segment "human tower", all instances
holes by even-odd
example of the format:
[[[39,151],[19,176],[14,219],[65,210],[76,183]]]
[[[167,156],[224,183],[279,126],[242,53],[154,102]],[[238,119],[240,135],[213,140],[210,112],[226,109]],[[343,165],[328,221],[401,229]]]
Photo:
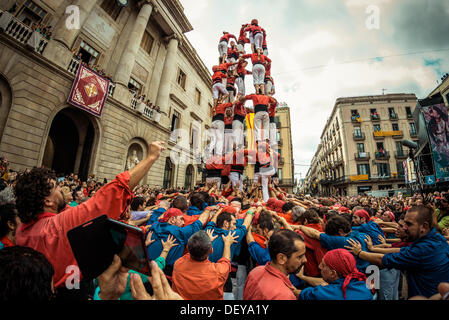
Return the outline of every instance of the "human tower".
[[[212,89],[214,103],[212,112],[211,141],[206,151],[207,182],[214,184],[218,187],[231,181],[233,188],[237,187],[243,190],[243,173],[248,163],[255,164],[254,182],[262,185],[264,202],[269,200],[268,185],[270,179],[277,177],[277,163],[280,155],[275,151],[277,145],[275,116],[278,103],[274,97],[275,91],[274,81],[271,75],[272,60],[268,56],[268,51],[266,31],[259,24],[258,19],[253,19],[250,24],[242,24],[240,31],[239,38],[225,30],[218,43],[219,59],[218,64],[213,66]],[[244,140],[244,122],[250,113],[254,114],[254,122],[255,150],[245,149]],[[245,85],[245,75],[252,75],[255,93],[247,95]],[[254,108],[249,108],[244,105],[248,100],[252,100]],[[251,47],[251,53],[246,54],[245,47],[249,43]],[[250,58],[252,65],[252,71],[246,70]]]

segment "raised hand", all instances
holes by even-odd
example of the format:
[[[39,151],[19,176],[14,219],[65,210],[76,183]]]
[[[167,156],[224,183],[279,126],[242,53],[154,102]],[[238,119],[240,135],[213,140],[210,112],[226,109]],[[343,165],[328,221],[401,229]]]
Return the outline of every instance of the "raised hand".
[[[170,234],[165,242],[162,240],[161,240],[163,248],[163,250],[168,251],[170,251],[171,248],[175,246],[177,246],[180,244],[175,244],[176,240],[177,240],[174,236]]]
[[[151,245],[151,244],[155,242],[155,240],[152,240],[152,237],[153,233],[154,232],[150,231],[147,236],[145,243],[145,244],[147,247]]]
[[[214,229],[213,231],[213,229],[210,229],[206,230],[206,232],[209,237],[211,242],[213,242],[218,236],[219,235],[213,236]]]
[[[357,256],[362,251],[362,247],[360,243],[360,242],[352,240],[354,239],[349,239],[347,240],[349,244],[350,245],[344,247],[353,254]]]

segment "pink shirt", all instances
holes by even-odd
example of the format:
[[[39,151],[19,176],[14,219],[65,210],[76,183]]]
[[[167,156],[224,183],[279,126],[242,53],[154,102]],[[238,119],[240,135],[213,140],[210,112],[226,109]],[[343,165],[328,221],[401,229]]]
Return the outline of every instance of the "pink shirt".
[[[273,267],[269,263],[265,266],[261,266],[257,267],[251,271],[247,278],[245,285],[243,299],[246,300],[297,300],[297,299],[292,290],[294,288],[287,276],[279,270]]]

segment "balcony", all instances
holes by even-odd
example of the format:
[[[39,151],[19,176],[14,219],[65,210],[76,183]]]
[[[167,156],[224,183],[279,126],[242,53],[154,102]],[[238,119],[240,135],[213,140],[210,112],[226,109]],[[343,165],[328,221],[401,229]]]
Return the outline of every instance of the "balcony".
[[[390,159],[390,155],[388,151],[378,152],[380,151],[376,152],[375,157],[376,160],[388,160]]]
[[[374,139],[377,140],[384,140],[385,138],[385,136],[384,136],[382,131],[374,131],[373,134]]]
[[[351,116],[351,119],[352,123],[361,123],[362,121],[362,120],[359,114]]]
[[[363,133],[354,132],[353,135],[354,141],[364,141],[366,138],[365,134]]]
[[[281,165],[284,165],[285,163],[284,157],[281,157],[279,161],[280,166]]]
[[[410,137],[414,138],[418,137],[418,132],[417,134],[416,130],[409,130],[410,136]]]
[[[283,139],[279,139],[277,142],[278,146],[282,146],[283,144]]]
[[[359,153],[355,153],[355,160],[358,161],[366,161],[370,160],[370,153],[364,152],[357,152]]]
[[[395,121],[399,120],[399,118],[397,114],[395,113],[390,113],[390,120]]]
[[[161,113],[156,111],[143,102],[135,98],[132,98],[131,103],[131,108],[135,110],[139,113],[143,115],[145,117],[153,121],[158,122],[160,121]]]
[[[34,31],[28,26],[24,24],[8,12],[0,10],[0,32],[4,32],[5,34],[39,54],[42,54],[46,47],[49,39],[45,37],[38,31]]]
[[[409,113],[407,113],[407,119],[413,119],[413,114]]]
[[[408,154],[407,154],[403,151],[396,151],[395,154],[395,158],[398,159],[406,159],[408,158]]]
[[[380,116],[377,114],[371,114],[371,119],[373,122],[377,122],[381,121]]]

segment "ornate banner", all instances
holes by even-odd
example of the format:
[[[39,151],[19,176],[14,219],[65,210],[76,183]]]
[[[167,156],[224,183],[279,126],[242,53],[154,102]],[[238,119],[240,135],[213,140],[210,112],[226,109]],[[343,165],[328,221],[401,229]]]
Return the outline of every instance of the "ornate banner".
[[[86,111],[98,117],[101,117],[104,104],[106,100],[109,86],[109,81],[99,75],[95,72],[80,64],[68,101],[69,103]]]

